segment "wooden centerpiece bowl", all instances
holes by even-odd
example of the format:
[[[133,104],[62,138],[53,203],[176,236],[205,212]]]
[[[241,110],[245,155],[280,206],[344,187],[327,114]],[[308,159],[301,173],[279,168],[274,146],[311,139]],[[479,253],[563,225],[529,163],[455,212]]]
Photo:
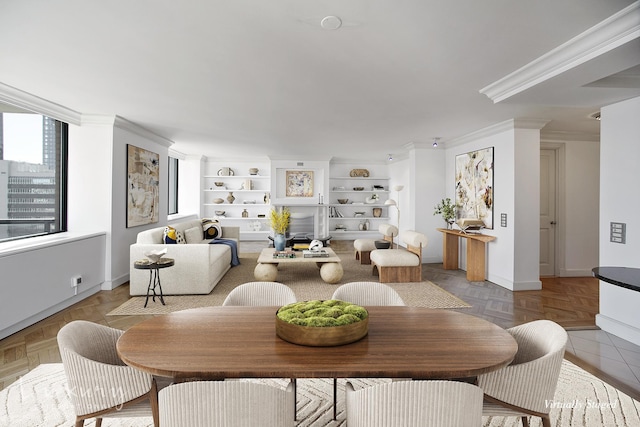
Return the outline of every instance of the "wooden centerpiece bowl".
[[[309,346],[335,346],[347,344],[360,340],[368,334],[368,311],[362,307],[348,302],[337,300],[316,300],[293,303],[280,308],[276,314],[276,335],[284,340],[294,344]]]

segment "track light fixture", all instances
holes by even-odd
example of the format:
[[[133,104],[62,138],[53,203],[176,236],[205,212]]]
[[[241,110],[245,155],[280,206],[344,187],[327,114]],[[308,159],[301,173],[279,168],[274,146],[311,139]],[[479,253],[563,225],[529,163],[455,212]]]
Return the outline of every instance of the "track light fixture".
[[[393,161],[393,157],[392,154],[389,154],[388,157],[388,161]]]
[[[433,145],[433,148],[437,148],[438,146],[438,142],[439,138],[435,137],[437,138],[434,138],[434,141],[432,145]]]

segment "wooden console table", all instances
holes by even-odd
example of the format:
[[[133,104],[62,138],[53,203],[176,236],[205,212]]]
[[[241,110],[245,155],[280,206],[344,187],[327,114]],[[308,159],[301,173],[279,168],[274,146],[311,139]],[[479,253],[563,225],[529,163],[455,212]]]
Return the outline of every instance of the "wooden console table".
[[[445,270],[453,270],[458,269],[459,238],[467,238],[467,244],[466,254],[467,258],[467,280],[472,281],[484,281],[486,277],[485,267],[486,265],[486,243],[495,240],[497,237],[488,235],[469,233],[466,234],[458,230],[454,230],[438,228],[437,230],[443,233],[443,266]]]

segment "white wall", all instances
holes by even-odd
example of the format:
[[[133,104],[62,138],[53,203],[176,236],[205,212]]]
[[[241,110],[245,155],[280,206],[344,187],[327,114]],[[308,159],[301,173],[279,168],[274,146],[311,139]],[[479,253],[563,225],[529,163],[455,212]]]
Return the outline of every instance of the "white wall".
[[[442,234],[435,229],[446,227],[445,223],[440,215],[433,216],[436,205],[445,197],[445,186],[443,178],[445,174],[445,150],[440,148],[434,149],[430,144],[425,147],[414,146],[410,151],[410,166],[411,178],[403,192],[404,200],[409,199],[409,218],[410,222],[407,228],[426,234],[428,241],[427,247],[423,251],[423,263],[435,263],[442,262]]]
[[[59,234],[32,239],[27,243],[22,243],[22,248],[17,250],[0,251],[0,271],[2,271],[2,285],[0,289],[0,340],[77,302],[99,291],[105,276],[104,265],[106,241],[105,233],[70,237],[68,232]],[[71,286],[71,279],[76,276],[82,276],[82,283],[78,288],[77,294]]]
[[[128,281],[130,268],[129,247],[136,239],[138,233],[143,230],[167,224],[168,196],[168,148],[170,143],[145,132],[128,122],[117,119],[114,128],[112,159],[111,185],[112,189],[111,195],[112,213],[110,229],[112,238],[107,257],[107,277],[102,289],[112,289]],[[159,184],[159,222],[150,224],[127,228],[126,223],[127,189],[127,148],[128,144],[159,154],[160,169]]]
[[[617,266],[635,268],[640,268],[640,200],[638,189],[640,178],[638,163],[640,156],[640,120],[640,97],[602,108],[601,113],[600,190],[600,266]],[[596,324],[605,330],[640,346],[640,292],[619,287],[600,281],[600,311],[596,318]],[[626,223],[626,244],[610,243],[609,234],[610,221]]]
[[[494,194],[493,229],[483,229],[483,234],[496,236],[496,240],[487,244],[487,280],[511,290],[523,290],[540,289],[539,270],[539,130],[543,123],[510,120],[480,131],[447,145],[445,165],[445,196],[455,200],[455,157],[460,154],[489,147],[494,147]],[[466,269],[466,243],[461,238],[459,259],[461,268]],[[500,213],[507,213],[507,227],[500,227]]]

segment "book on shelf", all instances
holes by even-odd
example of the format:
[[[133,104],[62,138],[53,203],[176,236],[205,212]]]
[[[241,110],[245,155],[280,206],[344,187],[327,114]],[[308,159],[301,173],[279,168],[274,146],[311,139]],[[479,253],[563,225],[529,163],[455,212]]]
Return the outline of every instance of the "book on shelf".
[[[329,253],[325,250],[321,249],[322,250],[304,250],[303,253],[303,257],[306,258],[318,258],[329,257]]]
[[[296,258],[296,255],[294,251],[290,249],[286,249],[283,251],[274,251],[273,254],[273,258]]]

